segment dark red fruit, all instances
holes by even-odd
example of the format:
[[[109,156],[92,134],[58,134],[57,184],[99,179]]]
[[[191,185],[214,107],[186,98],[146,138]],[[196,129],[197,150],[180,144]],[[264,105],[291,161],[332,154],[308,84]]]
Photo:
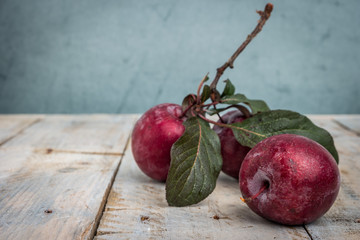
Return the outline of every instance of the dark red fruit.
[[[182,123],[185,119],[181,118],[182,110],[180,105],[168,103],[164,103],[153,107],[143,114],[141,118],[136,123],[132,135],[132,151],[136,162],[140,169],[147,175],[152,178],[160,181],[164,181],[166,180],[170,164],[170,153],[172,145],[174,144],[183,133],[185,129]]]
[[[218,135],[220,139],[221,145],[221,150],[223,161],[222,171],[228,175],[234,178],[238,179],[239,175],[239,171],[242,163],[246,155],[250,150],[250,148],[243,146],[236,140],[234,134],[230,128],[221,127],[216,125],[212,128]],[[236,110],[225,114],[221,117],[225,124],[229,124],[242,121],[246,118],[240,111]]]
[[[245,158],[241,166],[239,179],[240,183],[240,189],[247,205],[257,214],[267,219],[280,223],[288,225],[300,225],[312,222],[327,212],[334,202],[338,194],[340,185],[340,179],[339,170],[335,160],[329,152],[322,146],[316,142],[308,138],[302,136],[291,134],[283,134],[270,137],[262,141],[252,148]]]

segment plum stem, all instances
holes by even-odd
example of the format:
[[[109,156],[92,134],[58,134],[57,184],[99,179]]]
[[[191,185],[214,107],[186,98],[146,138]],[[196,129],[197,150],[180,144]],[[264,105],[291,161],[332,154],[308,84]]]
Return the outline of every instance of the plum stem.
[[[247,202],[249,202],[257,198],[263,191],[269,187],[269,184],[267,183],[265,183],[256,194],[248,198],[240,198],[242,201],[246,203]]]
[[[257,25],[250,35],[248,35],[247,38],[235,52],[229,59],[228,61],[224,63],[221,67],[217,68],[217,73],[213,81],[210,86],[210,87],[213,92],[216,88],[218,82],[223,73],[228,67],[233,68],[233,65],[235,60],[239,55],[259,32],[261,31],[266,22],[269,18],[273,9],[273,5],[271,3],[267,3],[265,7],[264,11],[256,11],[260,16],[260,20],[259,20]]]

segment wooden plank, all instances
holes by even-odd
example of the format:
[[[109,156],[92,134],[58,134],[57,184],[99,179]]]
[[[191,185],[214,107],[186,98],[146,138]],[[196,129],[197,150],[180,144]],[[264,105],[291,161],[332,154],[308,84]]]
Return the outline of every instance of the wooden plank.
[[[91,116],[51,116],[34,125],[0,147],[0,239],[89,239],[93,237],[122,156],[93,153],[93,146],[97,152],[110,152],[123,153],[130,133],[136,117],[132,116]],[[65,151],[38,151],[42,148],[46,149],[55,147]],[[86,140],[91,135],[97,139]],[[73,132],[75,138],[70,138]],[[100,146],[95,147],[96,141]],[[80,146],[79,151],[76,146]],[[88,155],[84,151],[89,151]]]
[[[338,198],[332,207],[324,216],[313,223],[306,226],[306,228],[314,240],[315,239],[360,239],[360,188],[359,184],[360,162],[360,139],[355,133],[343,128],[336,122],[329,119],[318,117],[313,117],[314,122],[321,125],[331,133],[334,137],[335,144],[339,152],[340,160],[339,166],[341,174],[341,186]]]
[[[165,199],[165,188],[164,184],[152,180],[143,174],[138,168],[133,158],[130,147],[126,152],[108,199],[95,239],[211,239],[310,239],[303,227],[293,227],[283,226],[267,221],[253,213],[245,204],[240,201],[240,192],[237,181],[227,176],[221,174],[218,180],[216,189],[209,197],[200,203],[189,207],[176,208],[168,206]]]
[[[40,120],[41,120],[43,116],[41,115],[0,115],[0,146],[6,142],[10,140],[15,136],[20,133],[28,127],[34,124]]]
[[[127,129],[127,133],[131,130],[133,123],[132,119],[138,118],[136,115],[128,115],[126,116],[116,115],[49,115],[41,121],[42,122],[27,129],[21,134],[4,145],[4,147],[19,146],[28,146],[36,148],[36,151],[43,152],[79,152],[97,154],[120,155],[123,149],[123,144],[126,140],[128,136],[122,129]]]

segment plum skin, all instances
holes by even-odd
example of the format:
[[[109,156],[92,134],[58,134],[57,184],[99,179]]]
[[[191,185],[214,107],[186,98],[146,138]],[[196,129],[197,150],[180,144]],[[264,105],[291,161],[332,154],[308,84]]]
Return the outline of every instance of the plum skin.
[[[214,125],[213,130],[218,134],[221,144],[221,153],[223,161],[222,171],[226,174],[236,179],[240,178],[239,177],[239,171],[242,163],[246,155],[250,150],[250,148],[242,145],[237,141],[231,129]],[[231,111],[225,114],[221,117],[225,124],[229,124],[239,122],[241,122],[247,118],[239,111],[235,110],[236,111]]]
[[[170,154],[172,145],[178,140],[185,130],[185,128],[182,123],[184,122],[185,118],[181,118],[182,112],[181,106],[169,103],[163,103],[153,107],[144,113],[136,123],[133,130],[131,143],[133,155],[136,162],[140,169],[148,176],[153,179],[160,181],[166,181],[171,159]]]
[[[257,197],[246,202],[249,207],[257,214],[267,219],[286,225],[300,225],[313,222],[327,212],[335,201],[339,191],[340,185],[340,176],[338,167],[335,160],[332,156],[323,146],[312,140],[302,136],[291,134],[282,134],[266,138],[249,151],[243,162],[239,173],[240,187],[244,199],[248,199],[255,195],[265,184],[269,186]]]

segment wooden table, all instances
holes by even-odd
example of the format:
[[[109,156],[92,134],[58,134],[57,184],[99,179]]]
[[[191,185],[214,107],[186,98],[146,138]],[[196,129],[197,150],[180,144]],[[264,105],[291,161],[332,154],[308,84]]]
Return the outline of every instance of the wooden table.
[[[241,201],[238,183],[233,179],[221,174],[218,180],[216,189],[206,200],[193,206],[180,208],[168,207],[165,198],[164,184],[151,180],[142,173],[134,162],[129,141],[131,130],[139,115],[0,115],[0,239],[187,239],[360,239],[360,115],[310,115],[313,121],[331,132],[340,155],[341,187],[338,198],[328,213],[310,225],[294,227],[283,226],[268,221],[256,215]]]

